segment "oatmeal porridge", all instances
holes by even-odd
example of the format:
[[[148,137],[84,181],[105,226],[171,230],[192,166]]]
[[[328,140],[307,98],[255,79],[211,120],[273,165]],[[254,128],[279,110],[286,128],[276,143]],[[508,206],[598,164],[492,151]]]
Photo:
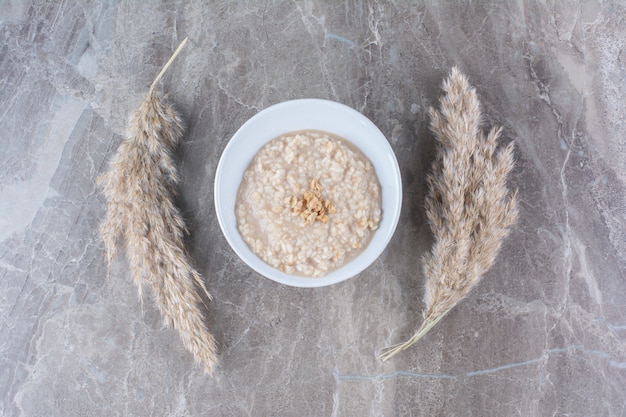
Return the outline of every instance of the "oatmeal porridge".
[[[268,264],[289,274],[320,277],[336,269],[359,254],[368,244],[381,219],[381,192],[379,182],[372,164],[362,152],[345,140],[325,132],[315,131],[291,132],[274,139],[263,146],[245,172],[237,194],[236,213],[238,228],[244,240],[253,252]]]

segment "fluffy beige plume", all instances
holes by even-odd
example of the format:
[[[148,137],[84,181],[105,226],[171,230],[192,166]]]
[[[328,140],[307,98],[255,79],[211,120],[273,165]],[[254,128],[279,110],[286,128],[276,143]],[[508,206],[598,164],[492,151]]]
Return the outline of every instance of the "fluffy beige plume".
[[[191,264],[183,242],[186,226],[180,213],[174,204],[175,188],[179,181],[177,170],[172,157],[172,151],[182,137],[184,131],[181,118],[173,108],[162,101],[155,89],[156,84],[185,43],[185,39],[153,83],[148,94],[130,119],[127,138],[119,147],[106,172],[99,178],[107,203],[107,211],[100,230],[109,266],[115,256],[118,243],[124,243],[130,268],[142,301],[142,288],[145,283],[153,289],[158,307],[167,324],[177,329],[184,345],[204,367],[205,371],[210,374],[216,361],[216,344],[212,335],[208,332],[201,308],[203,301],[200,291],[211,298],[200,275]]]
[[[430,253],[423,257],[423,269],[426,279],[424,319],[418,331],[406,342],[384,349],[380,357],[384,361],[418,341],[460,301],[464,298],[493,264],[503,241],[517,218],[516,193],[511,194],[506,185],[507,176],[513,167],[513,143],[496,151],[501,128],[494,128],[485,137],[480,129],[481,118],[480,105],[475,91],[469,84],[466,77],[455,67],[443,85],[444,94],[440,99],[440,110],[430,109],[431,129],[439,143],[437,155],[427,181],[429,192],[425,204],[427,216],[434,238],[434,244]]]

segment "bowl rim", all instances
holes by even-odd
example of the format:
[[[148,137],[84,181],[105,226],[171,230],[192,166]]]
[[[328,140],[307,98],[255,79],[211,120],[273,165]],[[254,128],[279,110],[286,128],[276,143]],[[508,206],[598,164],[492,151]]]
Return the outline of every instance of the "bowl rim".
[[[321,287],[335,284],[356,276],[367,268],[380,257],[394,234],[399,220],[402,202],[402,183],[398,163],[392,148],[387,139],[377,126],[361,113],[350,107],[334,101],[312,98],[303,98],[279,102],[260,111],[248,119],[232,136],[222,152],[216,170],[214,182],[214,203],[220,229],[230,246],[243,262],[259,274],[276,282],[293,287],[306,288]],[[232,186],[227,191],[224,179],[227,169],[227,163],[236,161],[237,166],[245,165],[242,171],[236,170],[238,177],[231,181],[235,183],[235,199],[243,174],[261,147],[271,140],[281,135],[301,130],[319,130],[343,137],[358,148],[368,157],[374,166],[381,187],[383,211],[381,222],[367,247],[355,258],[325,276],[319,278],[291,275],[272,267],[251,251],[239,233],[236,222],[232,225],[235,207],[225,207],[222,197],[224,192],[233,193]],[[370,138],[374,139],[371,145],[377,152],[367,151],[342,134],[312,126],[299,129],[282,130],[277,134],[263,133],[260,139],[254,138],[255,146],[251,146],[244,151],[252,157],[243,161],[234,154],[243,139],[258,127],[264,125],[270,126],[272,118],[289,111],[311,110],[316,110],[327,115],[342,115],[351,123],[357,123],[359,129],[370,132]],[[386,169],[385,176],[390,178],[391,183],[383,184],[379,168],[384,165]],[[231,212],[229,217],[226,213],[227,209]],[[385,155],[378,155],[381,150]],[[270,129],[278,129],[271,125]]]

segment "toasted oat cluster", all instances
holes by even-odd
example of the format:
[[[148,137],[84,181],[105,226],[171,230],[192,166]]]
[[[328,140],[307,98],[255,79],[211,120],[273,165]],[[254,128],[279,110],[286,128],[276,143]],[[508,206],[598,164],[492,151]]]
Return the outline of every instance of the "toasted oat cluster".
[[[322,276],[339,267],[360,253],[368,244],[381,219],[381,192],[379,182],[371,162],[355,147],[343,139],[325,132],[305,131],[286,134],[267,143],[257,154],[245,173],[239,189],[236,205],[238,228],[244,240],[254,253],[270,265],[287,273],[315,277]]]
[[[318,180],[314,178],[311,182],[309,190],[305,191],[302,198],[300,199],[295,196],[289,197],[286,202],[290,205],[291,212],[301,217],[307,225],[315,221],[319,221],[327,225],[329,218],[328,213],[332,214],[336,211],[334,207],[328,199],[322,201],[321,196],[322,188]]]

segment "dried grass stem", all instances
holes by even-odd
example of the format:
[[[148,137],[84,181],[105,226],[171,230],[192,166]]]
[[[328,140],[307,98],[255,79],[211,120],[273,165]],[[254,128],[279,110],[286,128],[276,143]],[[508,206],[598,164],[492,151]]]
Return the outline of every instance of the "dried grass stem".
[[[187,41],[185,39],[157,77],[148,94],[130,119],[127,138],[119,147],[106,172],[98,179],[108,204],[106,214],[100,228],[100,232],[109,266],[115,256],[118,244],[124,244],[126,251],[126,257],[141,300],[143,285],[148,284],[154,292],[159,310],[167,323],[177,329],[184,345],[204,367],[206,373],[211,373],[216,360],[216,346],[214,338],[208,331],[201,308],[203,301],[200,291],[210,300],[210,295],[200,275],[193,267],[184,245],[184,237],[187,230],[182,216],[174,203],[179,178],[172,154],[175,147],[181,139],[184,131],[181,118],[173,108],[162,101],[154,87]]]
[[[431,128],[439,145],[432,170],[427,179],[429,193],[425,202],[427,218],[434,236],[434,243],[430,252],[423,257],[423,271],[426,278],[424,320],[417,332],[406,342],[384,349],[379,358],[386,360],[409,347],[421,338],[470,292],[495,261],[503,240],[517,219],[516,192],[510,193],[506,185],[507,176],[514,166],[513,153],[513,142],[497,151],[501,128],[494,128],[485,136],[480,129],[481,119],[480,105],[475,91],[469,84],[466,77],[455,67],[443,84],[444,95],[440,98],[440,110],[430,109]]]

